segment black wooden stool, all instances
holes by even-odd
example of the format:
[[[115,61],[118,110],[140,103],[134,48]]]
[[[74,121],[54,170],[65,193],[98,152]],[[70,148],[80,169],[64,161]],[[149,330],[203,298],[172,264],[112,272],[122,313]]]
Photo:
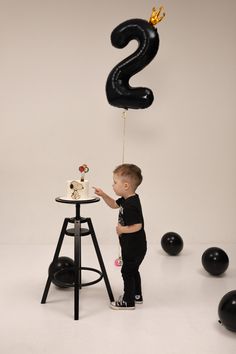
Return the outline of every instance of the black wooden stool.
[[[114,301],[113,295],[103,260],[98,243],[91,219],[92,218],[84,218],[80,216],[80,204],[94,203],[100,201],[100,198],[96,197],[84,200],[71,200],[61,197],[54,199],[58,202],[63,203],[75,204],[76,210],[76,216],[73,218],[65,218],[54,255],[53,259],[52,264],[57,262],[64,238],[65,235],[74,237],[74,280],[72,284],[67,284],[67,286],[74,286],[74,319],[77,320],[79,319],[79,291],[83,286],[87,286],[92,285],[100,281],[104,278],[104,280],[110,301]],[[97,256],[101,271],[93,268],[81,266],[81,236],[91,235],[93,243]],[[99,278],[93,281],[86,283],[82,283],[81,278],[81,270],[86,270],[98,273],[99,274]],[[42,304],[46,303],[47,297],[52,280],[53,274],[49,273],[48,278],[45,287],[41,302]],[[75,228],[67,229],[68,223],[73,223]],[[88,228],[82,228],[81,225],[83,223],[87,223]]]

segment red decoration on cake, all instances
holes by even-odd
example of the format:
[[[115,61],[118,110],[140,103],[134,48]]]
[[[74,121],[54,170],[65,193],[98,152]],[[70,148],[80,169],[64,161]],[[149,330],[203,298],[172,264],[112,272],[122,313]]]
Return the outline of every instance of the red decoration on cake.
[[[82,164],[84,165],[79,166],[79,171],[80,171],[82,175],[81,176],[81,182],[85,181],[84,180],[84,176],[86,172],[87,173],[89,170],[88,166],[86,164]]]

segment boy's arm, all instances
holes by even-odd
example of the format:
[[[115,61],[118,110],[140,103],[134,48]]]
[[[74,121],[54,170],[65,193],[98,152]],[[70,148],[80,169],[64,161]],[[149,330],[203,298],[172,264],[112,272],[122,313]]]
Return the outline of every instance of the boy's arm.
[[[102,197],[102,198],[109,207],[113,209],[119,208],[119,207],[115,200],[105,193],[102,189],[94,187],[93,187],[95,191],[95,194],[101,197]]]
[[[137,223],[139,224],[135,224],[127,226],[123,226],[120,224],[117,225],[116,230],[118,235],[124,234],[133,233],[140,231],[142,227],[142,223]]]

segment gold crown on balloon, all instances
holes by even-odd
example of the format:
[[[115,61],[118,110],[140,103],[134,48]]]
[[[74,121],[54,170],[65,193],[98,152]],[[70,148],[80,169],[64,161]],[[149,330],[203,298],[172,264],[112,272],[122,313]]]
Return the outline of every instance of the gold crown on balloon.
[[[161,6],[157,9],[154,7],[153,6],[151,17],[150,15],[149,24],[150,22],[153,26],[162,21],[162,20],[165,16],[164,8],[165,7]]]

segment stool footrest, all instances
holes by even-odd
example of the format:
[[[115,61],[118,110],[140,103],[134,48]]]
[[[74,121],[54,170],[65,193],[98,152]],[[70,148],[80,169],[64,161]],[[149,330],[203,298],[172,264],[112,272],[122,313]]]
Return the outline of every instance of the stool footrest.
[[[73,268],[69,268],[71,269],[64,269],[55,273],[54,276],[55,282],[57,286],[63,288],[74,287],[74,281],[75,273]],[[83,270],[95,272],[95,273],[99,274],[99,277],[96,279],[92,281],[84,283],[81,283],[81,287],[83,287],[95,284],[102,280],[103,276],[102,272],[97,269],[89,267],[82,267],[80,268],[81,272]]]
[[[80,236],[86,236],[91,234],[90,230],[86,228],[80,228]],[[71,229],[67,229],[65,233],[67,236],[71,236],[74,237],[75,235],[75,228],[69,228]]]

